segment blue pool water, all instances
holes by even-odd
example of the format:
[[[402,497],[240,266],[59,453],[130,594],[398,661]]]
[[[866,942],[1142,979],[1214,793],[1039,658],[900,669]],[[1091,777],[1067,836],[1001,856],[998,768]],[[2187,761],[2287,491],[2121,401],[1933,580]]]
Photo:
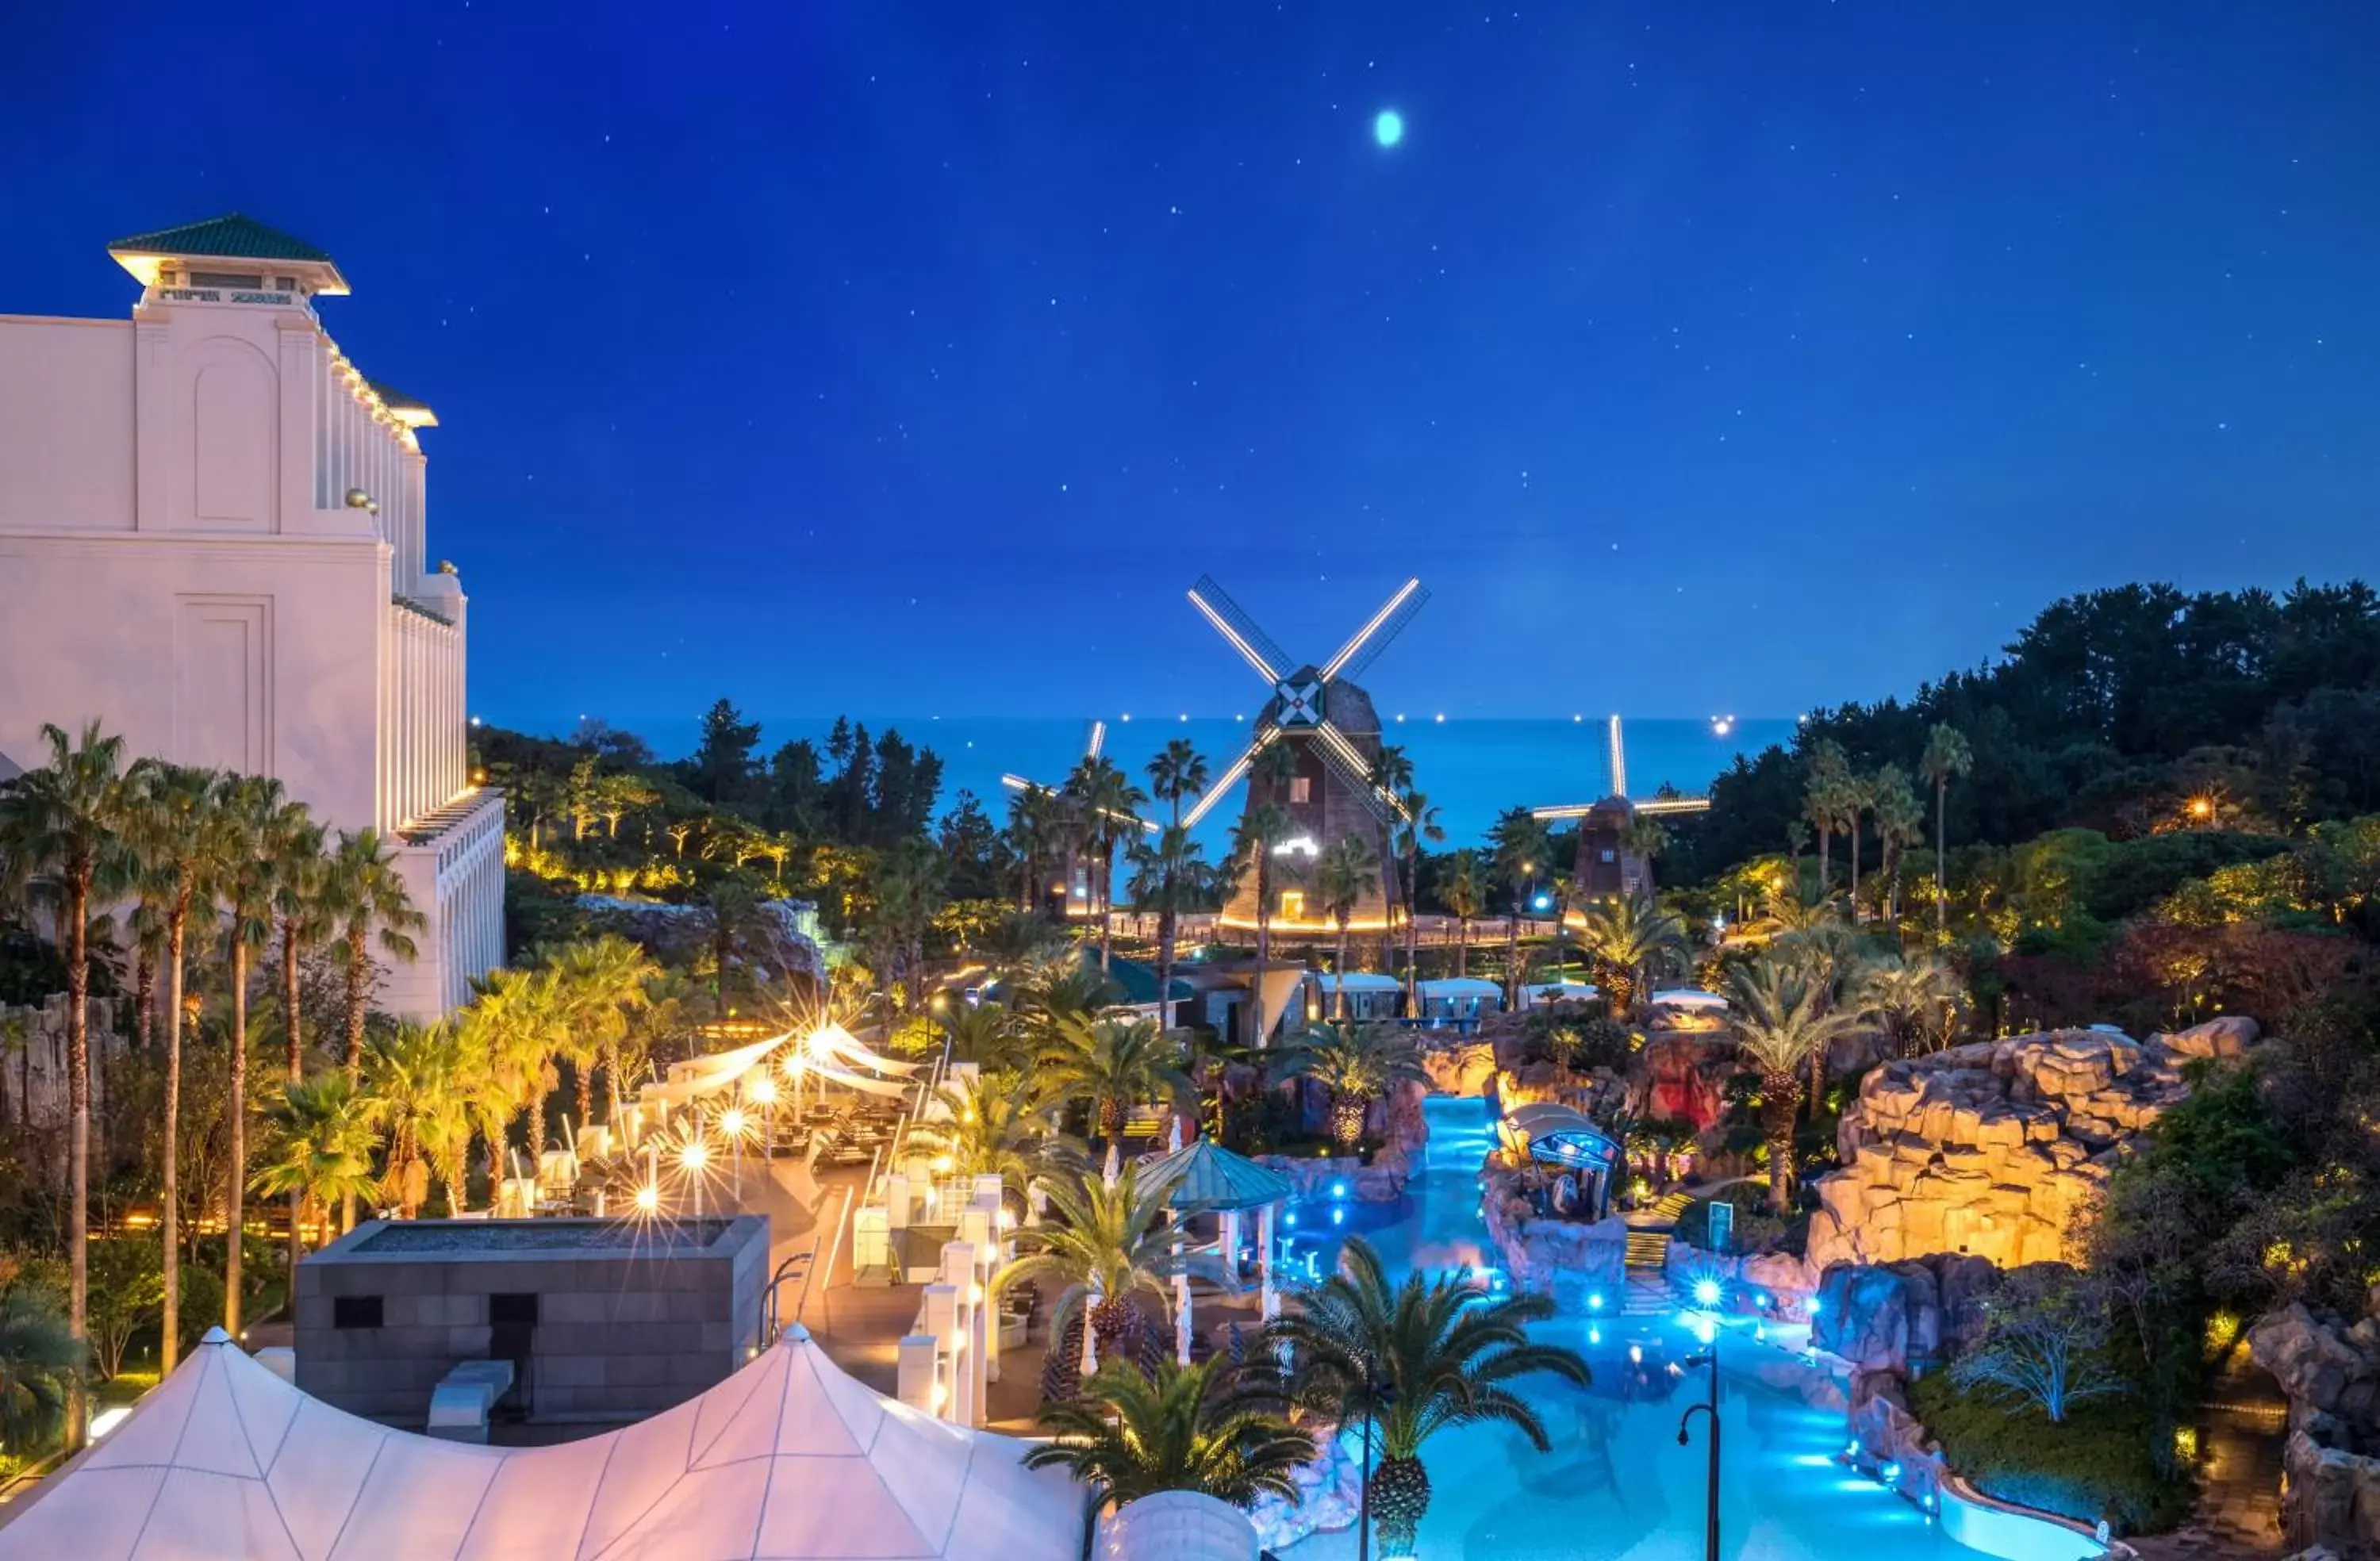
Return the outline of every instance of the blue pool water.
[[[1678,1417],[1701,1393],[1700,1380],[1682,1384],[1668,1365],[1700,1347],[1685,1318],[1561,1318],[1541,1326],[1540,1336],[1583,1349],[1597,1377],[1588,1391],[1542,1380],[1523,1385],[1555,1440],[1551,1454],[1538,1455],[1517,1432],[1500,1426],[1441,1432],[1424,1447],[1434,1496],[1418,1535],[1419,1561],[1699,1561],[1703,1555],[1706,1449],[1698,1416],[1692,1446],[1677,1446]],[[1981,1561],[1912,1506],[1842,1464],[1846,1420],[1840,1410],[1814,1408],[1790,1387],[1815,1373],[1783,1353],[1737,1334],[1722,1335],[1722,1551],[1733,1561]],[[1426,1169],[1410,1196],[1413,1217],[1366,1233],[1395,1271],[1495,1263],[1479,1217],[1475,1172],[1491,1143],[1483,1102],[1433,1097],[1426,1106],[1432,1131]],[[1290,1548],[1283,1561],[1354,1561],[1353,1531],[1314,1537]],[[2062,1542],[2055,1541],[2041,1561],[2061,1561]],[[2096,1548],[2078,1541],[2070,1555]]]

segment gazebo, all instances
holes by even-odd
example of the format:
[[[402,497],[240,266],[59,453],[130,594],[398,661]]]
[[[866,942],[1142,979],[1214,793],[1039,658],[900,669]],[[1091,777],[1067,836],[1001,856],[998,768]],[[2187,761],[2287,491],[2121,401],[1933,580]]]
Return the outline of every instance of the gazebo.
[[[1535,1102],[1515,1107],[1504,1115],[1498,1127],[1506,1148],[1535,1162],[1581,1176],[1591,1218],[1599,1219],[1608,1211],[1614,1180],[1621,1160],[1621,1146],[1583,1114],[1570,1107],[1552,1102]]]
[[[1238,1213],[1252,1208],[1257,1210],[1261,1316],[1269,1321],[1278,1314],[1279,1301],[1273,1274],[1275,1207],[1292,1194],[1288,1177],[1220,1145],[1210,1139],[1202,1138],[1146,1164],[1141,1173],[1142,1184],[1165,1188],[1168,1205],[1179,1218],[1198,1213],[1218,1212],[1222,1217],[1221,1248],[1227,1277],[1237,1284]],[[1176,1275],[1177,1351],[1186,1361],[1190,1314],[1186,1276]]]

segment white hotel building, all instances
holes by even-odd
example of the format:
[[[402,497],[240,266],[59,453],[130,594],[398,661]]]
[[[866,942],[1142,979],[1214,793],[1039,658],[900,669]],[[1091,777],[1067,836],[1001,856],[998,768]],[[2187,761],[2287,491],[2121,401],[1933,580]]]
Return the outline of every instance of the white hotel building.
[[[334,829],[377,828],[390,839],[416,904],[431,921],[416,962],[392,972],[381,999],[391,1010],[424,1017],[451,1010],[503,955],[503,797],[469,783],[466,742],[466,599],[451,566],[431,563],[425,547],[425,463],[417,432],[435,423],[427,406],[363,378],[322,328],[314,300],[349,291],[328,254],[237,214],[117,242],[109,251],[144,289],[128,321],[0,315],[0,776],[40,760],[44,721],[74,731],[91,719],[125,737],[128,754],[272,776]]]

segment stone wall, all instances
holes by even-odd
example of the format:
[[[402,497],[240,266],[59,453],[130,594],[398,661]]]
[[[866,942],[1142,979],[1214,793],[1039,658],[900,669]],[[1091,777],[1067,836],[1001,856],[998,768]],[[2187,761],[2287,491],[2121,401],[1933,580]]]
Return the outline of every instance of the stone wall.
[[[1947,1254],[1879,1265],[1839,1264],[1828,1267],[1819,1278],[1811,1337],[1812,1347],[1841,1358],[1857,1373],[1888,1373],[1903,1377],[1916,1377],[1958,1352],[1979,1333],[1984,1322],[1984,1302],[2000,1283],[2001,1272],[1984,1258]]]
[[[683,963],[710,950],[714,919],[709,908],[588,894],[577,897],[577,906],[589,914],[599,930],[613,931],[634,941],[665,962]],[[814,934],[817,912],[809,902],[776,899],[760,904],[760,922],[739,935],[734,958],[773,977],[801,974],[820,983],[826,979],[826,961]]]
[[[2239,1058],[2256,1042],[2254,1021],[2226,1018],[2140,1043],[2108,1031],[2068,1030],[1973,1043],[1920,1058],[1892,1060],[1870,1072],[1838,1128],[1842,1169],[1819,1180],[1806,1256],[1815,1269],[1840,1262],[1888,1263],[1940,1252],[1970,1253],[2006,1267],[2066,1257],[2068,1239],[2089,1209],[2128,1142],[2190,1093],[2181,1070],[2192,1059]]]
[[[58,992],[38,1005],[0,1006],[0,1110],[8,1121],[42,1127],[63,1126],[69,1108],[67,996]],[[109,1069],[128,1050],[129,1039],[116,1032],[117,999],[93,997],[88,1000],[91,1065],[92,1110],[95,1116],[105,1113]],[[128,1030],[130,1024],[131,999],[121,999]]]
[[[2291,1544],[2327,1547],[2344,1556],[2380,1555],[2380,1317],[2368,1316],[2350,1326],[2336,1319],[2319,1319],[2294,1302],[2259,1322],[2248,1336],[2252,1359],[2276,1377],[2289,1403],[2289,1429],[2282,1458],[2286,1476],[2282,1515]]]
[[[1516,1191],[1517,1174],[1492,1165],[1481,1172],[1483,1218],[1514,1291],[1549,1295],[1561,1313],[1584,1316],[1595,1309],[1588,1298],[1600,1295],[1606,1307],[1617,1312],[1625,1294],[1627,1225],[1616,1216],[1594,1224],[1536,1217],[1530,1201]]]

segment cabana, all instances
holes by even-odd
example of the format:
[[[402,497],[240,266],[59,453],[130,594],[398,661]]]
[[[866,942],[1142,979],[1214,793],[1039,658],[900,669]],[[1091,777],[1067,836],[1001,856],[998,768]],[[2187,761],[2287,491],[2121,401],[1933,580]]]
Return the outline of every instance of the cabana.
[[[1342,989],[1345,995],[1345,1019],[1351,1022],[1381,1022],[1394,1019],[1404,983],[1397,976],[1376,973],[1348,973],[1313,972],[1306,978],[1310,987],[1308,1012],[1317,1021],[1330,1021],[1342,1018],[1339,996]]]
[[[1063,1473],[1023,1469],[1023,1442],[941,1422],[878,1395],[840,1372],[797,1324],[759,1359],[705,1394],[640,1423],[572,1443],[510,1449],[433,1439],[351,1416],[299,1391],[212,1329],[188,1359],[106,1436],[0,1515],[0,1561],[454,1561],[701,1557],[708,1561],[803,1561],[859,1556],[922,1561],[1075,1561],[1082,1547],[1082,1494]]]
[[[1251,1208],[1257,1209],[1261,1317],[1269,1321],[1279,1311],[1273,1275],[1275,1207],[1289,1197],[1293,1188],[1286,1176],[1203,1138],[1142,1166],[1137,1185],[1165,1188],[1168,1206],[1180,1217],[1211,1212],[1222,1215],[1221,1244],[1225,1279],[1237,1284],[1238,1213]],[[1178,1355],[1186,1362],[1188,1356],[1189,1304],[1186,1277],[1177,1277],[1175,1283]]]
[[[1530,1009],[1560,1002],[1592,1000],[1599,995],[1597,986],[1588,983],[1562,979],[1555,981],[1526,984],[1521,989],[1521,1007]]]
[[[1513,1107],[1501,1118],[1498,1130],[1506,1150],[1549,1170],[1577,1175],[1580,1182],[1584,1219],[1599,1220],[1608,1213],[1613,1187],[1621,1161],[1621,1146],[1578,1110],[1554,1102],[1536,1102]]]
[[[1416,987],[1422,1010],[1413,1017],[1434,1028],[1451,1023],[1461,1026],[1475,1024],[1484,1015],[1501,1010],[1503,992],[1501,983],[1475,977],[1449,977],[1421,981]]]

